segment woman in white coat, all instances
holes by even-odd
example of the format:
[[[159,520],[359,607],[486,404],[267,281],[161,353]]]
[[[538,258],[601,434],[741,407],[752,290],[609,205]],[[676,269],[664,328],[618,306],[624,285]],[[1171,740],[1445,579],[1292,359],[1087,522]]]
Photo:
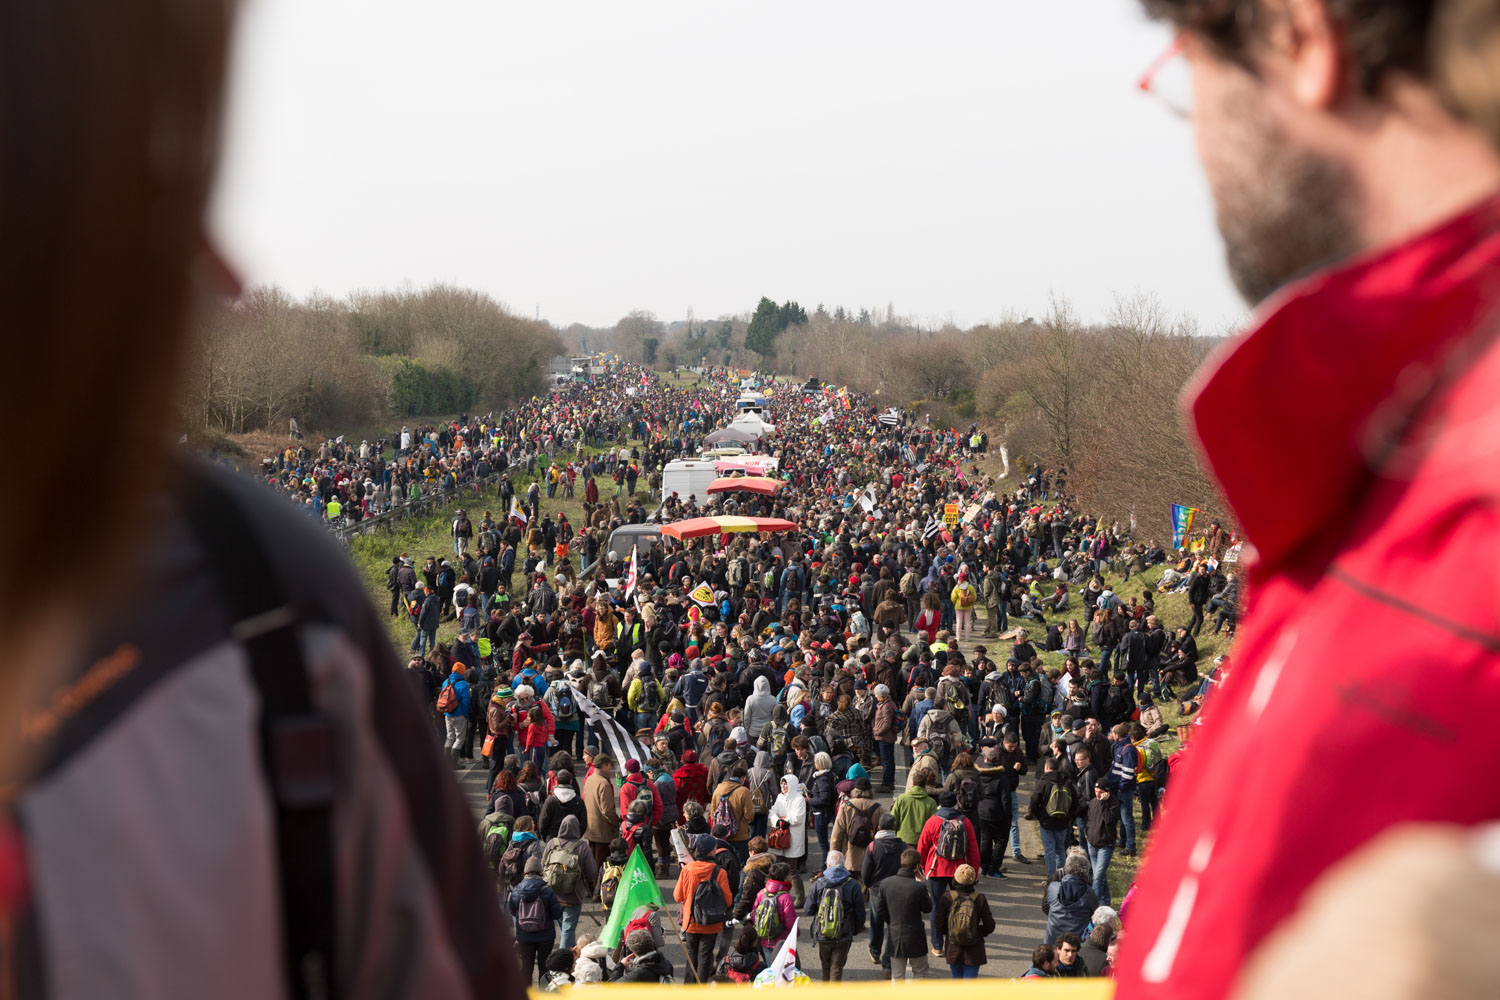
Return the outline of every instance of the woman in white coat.
[[[785,820],[790,829],[790,846],[784,849],[772,848],[772,853],[784,859],[798,872],[802,871],[806,859],[807,823],[808,808],[805,793],[796,775],[788,774],[781,777],[780,792],[768,813],[768,830],[775,830],[778,820]]]

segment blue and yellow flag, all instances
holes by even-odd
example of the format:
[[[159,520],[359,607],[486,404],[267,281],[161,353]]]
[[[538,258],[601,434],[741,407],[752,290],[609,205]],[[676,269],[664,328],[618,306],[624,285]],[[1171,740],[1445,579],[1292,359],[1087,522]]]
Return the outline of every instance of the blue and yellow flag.
[[[1174,503],[1171,507],[1173,549],[1180,549],[1190,533],[1195,515],[1201,510]]]

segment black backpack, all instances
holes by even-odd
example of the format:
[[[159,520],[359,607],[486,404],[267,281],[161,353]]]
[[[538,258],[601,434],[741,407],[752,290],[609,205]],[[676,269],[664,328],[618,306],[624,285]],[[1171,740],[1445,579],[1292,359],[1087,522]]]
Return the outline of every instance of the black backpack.
[[[1129,714],[1130,699],[1126,688],[1120,685],[1111,685],[1105,699],[1105,709],[1112,722],[1124,721]]]
[[[729,916],[728,906],[725,902],[717,880],[718,874],[722,869],[716,863],[712,871],[694,890],[690,911],[693,922],[700,925],[722,924]]]
[[[973,814],[977,812],[980,789],[977,781],[971,777],[965,777],[959,783],[956,793],[957,805],[960,811],[966,814]]]
[[[637,700],[637,709],[642,712],[657,712],[660,707],[660,687],[653,677],[640,677],[641,690]]]
[[[846,806],[852,810],[848,826],[850,843],[857,847],[866,847],[873,841],[875,831],[872,816],[873,810],[863,810],[855,809],[852,805]]]

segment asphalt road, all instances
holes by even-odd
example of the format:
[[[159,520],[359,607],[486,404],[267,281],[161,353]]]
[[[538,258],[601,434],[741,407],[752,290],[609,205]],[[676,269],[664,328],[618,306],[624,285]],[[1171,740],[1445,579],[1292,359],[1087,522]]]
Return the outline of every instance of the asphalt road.
[[[1005,879],[980,878],[980,887],[989,901],[997,926],[986,942],[987,963],[980,968],[980,977],[1018,978],[1029,967],[1032,950],[1041,941],[1046,922],[1040,908],[1045,882],[1045,868],[1040,860],[1041,846],[1033,824],[1021,821],[1021,842],[1024,855],[1033,860],[1028,866],[1007,858]],[[883,979],[878,963],[871,961],[868,950],[869,936],[865,933],[852,945],[844,977],[849,981]],[[480,759],[458,771],[461,787],[477,816],[483,814],[487,763]],[[822,860],[816,837],[808,833],[810,855],[804,879],[809,885]],[[597,932],[603,917],[597,905],[585,907],[580,933]],[[816,982],[820,972],[814,949],[810,949],[804,932],[802,967]],[[685,973],[682,946],[669,943],[667,954],[676,964],[679,978]],[[929,978],[947,978],[948,970],[941,960],[930,956]],[[676,866],[672,867],[673,877],[658,881],[664,898],[671,902]],[[1023,778],[1020,794],[1020,809],[1025,812],[1032,776]],[[898,788],[904,788],[906,768],[898,770]],[[893,797],[885,795],[877,797],[889,808]]]

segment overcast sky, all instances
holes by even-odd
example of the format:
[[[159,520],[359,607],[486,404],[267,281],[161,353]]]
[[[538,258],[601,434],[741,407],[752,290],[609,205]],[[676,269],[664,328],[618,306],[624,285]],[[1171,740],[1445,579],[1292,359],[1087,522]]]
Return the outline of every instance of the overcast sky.
[[[867,0],[247,0],[238,41],[228,140],[214,223],[229,256],[251,282],[276,282],[298,294],[451,282],[483,289],[516,310],[555,322],[607,326],[635,308],[667,320],[750,311],[761,295],[815,304],[886,307],[931,324],[972,324],[1013,312],[1040,313],[1052,292],[1069,297],[1086,318],[1102,320],[1115,296],[1153,291],[1171,313],[1191,313],[1215,333],[1245,314],[1226,277],[1208,195],[1194,159],[1190,126],[1135,89],[1136,78],[1169,41],[1165,28],[1145,22],[1136,0],[989,0],[920,4]]]

